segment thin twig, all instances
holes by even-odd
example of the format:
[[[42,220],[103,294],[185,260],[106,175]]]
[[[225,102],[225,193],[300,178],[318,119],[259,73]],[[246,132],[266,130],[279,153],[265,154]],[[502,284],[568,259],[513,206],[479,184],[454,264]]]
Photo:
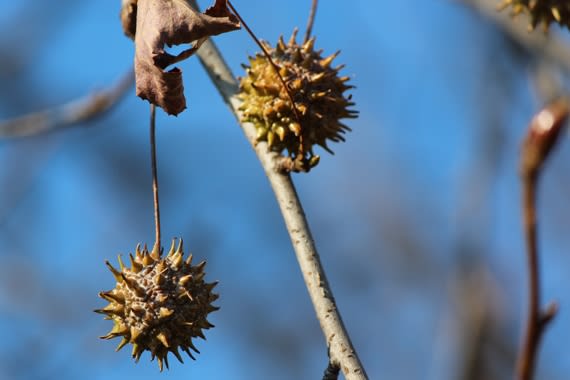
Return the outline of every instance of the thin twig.
[[[536,244],[535,196],[536,182],[536,177],[523,178],[523,212],[524,228],[527,251],[527,265],[529,277],[529,298],[525,333],[519,354],[517,364],[517,373],[520,380],[527,380],[532,378],[536,353],[540,336],[539,326],[540,300],[539,285],[538,254]]]
[[[545,328],[555,315],[558,309],[557,304],[551,303],[545,311],[540,310],[541,305],[539,287],[540,287],[539,256],[537,245],[536,200],[536,194],[537,178],[534,176],[523,177],[523,214],[525,235],[527,250],[527,265],[529,273],[529,293],[528,314],[522,346],[518,356],[517,369],[518,379],[523,380],[529,380],[533,378],[534,369],[536,360],[538,347]]]
[[[546,310],[541,310],[540,289],[539,254],[537,242],[536,191],[539,177],[545,161],[548,157],[557,141],[570,112],[570,108],[567,99],[562,98],[547,106],[533,118],[522,146],[521,159],[521,175],[523,190],[522,204],[524,229],[527,253],[527,263],[529,275],[529,296],[527,321],[524,332],[524,336],[519,353],[517,363],[517,380],[531,380],[533,377],[539,344],[546,327],[556,314],[559,306],[555,303],[550,303]]]
[[[306,30],[304,38],[303,43],[305,43],[309,40],[312,33],[312,31],[316,14],[316,12],[318,5],[318,0],[312,0],[312,4],[306,28]]]
[[[107,90],[99,91],[81,98],[54,108],[36,112],[5,121],[0,121],[0,138],[11,138],[26,137],[59,129],[76,125],[76,124],[89,121],[104,114],[112,109],[134,85],[134,73],[132,69],[115,84]]]
[[[158,179],[157,168],[155,132],[156,110],[156,106],[151,103],[150,106],[150,139],[151,159],[152,179],[152,183],[155,224],[155,243],[154,247],[159,253],[161,249],[161,232],[160,215],[159,198]]]
[[[339,313],[317,251],[302,207],[294,186],[288,174],[280,173],[277,169],[279,155],[269,151],[266,142],[256,143],[256,132],[254,124],[241,122],[240,100],[237,95],[238,89],[238,83],[213,42],[209,40],[202,45],[197,54],[199,58],[215,85],[237,119],[243,131],[256,153],[272,187],[279,205],[309,293],[324,335],[329,345],[330,360],[335,365],[341,368],[347,380],[359,380],[368,379],[364,368],[351,342],[350,338]]]

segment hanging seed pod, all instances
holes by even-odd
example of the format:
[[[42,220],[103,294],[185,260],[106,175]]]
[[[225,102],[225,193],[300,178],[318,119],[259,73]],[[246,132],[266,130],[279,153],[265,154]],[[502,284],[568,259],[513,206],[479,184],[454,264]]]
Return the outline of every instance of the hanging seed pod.
[[[101,339],[121,338],[117,351],[129,343],[132,343],[132,355],[137,363],[145,349],[150,351],[152,361],[156,356],[161,372],[164,364],[168,369],[168,353],[172,353],[182,363],[179,348],[188,354],[190,358],[195,359],[192,352],[199,353],[192,340],[197,337],[205,338],[202,330],[215,327],[206,320],[208,313],[220,309],[212,304],[219,296],[211,292],[217,283],[205,283],[204,278],[205,261],[192,267],[192,254],[184,261],[182,238],[176,248],[175,239],[167,255],[163,258],[156,247],[150,254],[146,247],[141,250],[140,245],[136,247],[135,255],[130,254],[130,268],[124,265],[119,255],[119,269],[114,268],[108,261],[106,264],[114,276],[117,283],[114,289],[98,295],[110,303],[102,309],[94,310],[114,322],[113,329]]]
[[[528,14],[530,18],[529,29],[534,30],[538,24],[542,24],[544,30],[547,31],[551,23],[555,22],[563,26],[570,28],[570,3],[566,0],[502,0],[501,4],[498,7],[500,11],[510,6],[512,7],[511,15],[516,16],[522,13]]]
[[[357,118],[357,112],[348,108],[354,105],[350,96],[345,96],[344,92],[354,87],[347,84],[349,77],[339,76],[339,72],[344,66],[333,67],[332,63],[339,51],[323,59],[320,51],[314,51],[315,37],[300,45],[296,43],[296,29],[287,44],[280,36],[275,48],[264,42],[264,46],[279,69],[281,75],[287,84],[294,103],[295,110],[288,94],[281,82],[274,68],[264,54],[259,53],[249,59],[249,66],[244,66],[247,75],[240,80],[240,97],[243,101],[241,108],[244,121],[253,123],[257,130],[257,141],[266,141],[271,150],[281,153],[287,149],[289,157],[302,164],[295,166],[295,171],[308,171],[319,163],[319,156],[314,154],[313,145],[319,145],[332,154],[327,144],[328,140],[335,142],[344,141],[344,133],[351,129],[339,120],[346,118]]]

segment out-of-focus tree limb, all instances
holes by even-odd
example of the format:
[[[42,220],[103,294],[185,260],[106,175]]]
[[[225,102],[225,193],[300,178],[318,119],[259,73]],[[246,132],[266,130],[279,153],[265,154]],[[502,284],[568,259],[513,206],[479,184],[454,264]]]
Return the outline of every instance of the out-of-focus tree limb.
[[[0,138],[5,138],[26,137],[54,130],[72,126],[82,122],[86,122],[104,114],[120,101],[123,97],[134,85],[134,74],[131,69],[122,78],[109,89],[102,90],[62,105],[49,109],[25,115],[12,119],[4,121],[0,121]]]
[[[513,20],[507,9],[498,13],[497,8],[498,0],[459,0],[470,6],[487,18],[493,21],[510,37],[526,50],[533,54],[543,58],[554,63],[566,71],[570,73],[570,46],[559,36],[553,32],[546,34],[538,30],[531,32],[528,31],[528,22],[523,14]]]

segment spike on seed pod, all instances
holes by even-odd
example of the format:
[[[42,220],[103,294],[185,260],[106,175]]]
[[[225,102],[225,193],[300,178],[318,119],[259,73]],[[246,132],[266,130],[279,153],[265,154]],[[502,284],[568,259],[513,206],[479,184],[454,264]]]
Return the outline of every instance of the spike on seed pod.
[[[132,254],[129,254],[130,261],[131,265],[131,271],[135,273],[138,273],[143,267],[143,265],[137,261],[135,259]]]
[[[129,340],[127,338],[123,337],[121,341],[118,346],[117,346],[115,350],[116,352],[120,351],[123,347],[129,343]]]
[[[288,44],[289,46],[296,45],[296,37],[298,32],[298,28],[294,28],[294,29],[290,38],[288,42]]]
[[[169,248],[168,256],[170,256],[174,254],[176,246],[176,239],[173,239],[171,245],[170,250]]]
[[[171,263],[174,268],[179,269],[182,265],[184,261],[183,258],[182,254],[181,254],[177,251],[172,257]]]
[[[180,354],[177,347],[175,347],[170,350],[177,359],[179,362],[183,364],[184,362],[181,355]]]
[[[180,291],[178,295],[178,298],[183,298],[187,297],[192,303],[194,300],[194,299],[190,293],[186,290],[182,290],[184,291]]]
[[[502,0],[498,6],[498,10],[502,10],[510,6],[511,8],[511,15],[515,17],[522,13],[529,15],[529,30],[533,30],[540,24],[542,24],[543,30],[547,31],[551,23],[557,23],[570,29],[570,3],[566,0]]]
[[[142,264],[145,266],[149,266],[155,262],[148,252],[147,250],[146,252],[146,246],[145,248],[145,252],[143,255]]]
[[[185,286],[187,282],[193,279],[193,277],[190,273],[190,275],[187,275],[180,278],[179,283],[181,286]]]
[[[162,373],[163,369],[163,360],[162,358],[158,358],[157,362],[158,360],[159,369]]]
[[[197,281],[202,281],[205,275],[205,273],[203,272],[201,273],[199,273],[194,276],[194,280]]]
[[[149,351],[152,358],[156,357],[160,369],[168,368],[168,352],[182,362],[179,349],[187,353],[193,359],[190,349],[198,352],[192,339],[200,338],[205,339],[203,330],[214,327],[206,319],[209,313],[219,309],[211,304],[219,297],[212,291],[216,283],[205,283],[204,278],[205,261],[192,267],[191,255],[184,261],[182,238],[177,245],[173,242],[169,254],[162,258],[162,251],[155,246],[151,254],[146,246],[142,247],[138,245],[134,254],[129,254],[131,264],[130,268],[120,263],[120,271],[107,262],[107,266],[117,281],[115,288],[109,291],[101,292],[99,296],[109,302],[105,307],[95,311],[103,314],[114,322],[113,329],[101,339],[122,338],[116,349],[120,350],[127,344],[132,343],[132,357],[137,363],[144,351]],[[185,299],[178,298],[181,294]]]
[[[295,104],[291,104],[290,98],[273,67],[265,55],[260,53],[249,59],[249,65],[240,83],[240,92],[242,117],[244,121],[253,123],[256,128],[256,140],[267,142],[268,148],[283,155],[287,154],[296,164],[289,169],[296,171],[308,171],[318,163],[319,159],[313,152],[314,144],[326,147],[326,140],[341,141],[337,136],[344,128],[339,119],[354,118],[358,112],[348,108],[354,105],[344,93],[354,87],[346,84],[350,78],[338,75],[343,66],[332,67],[332,63],[339,53],[338,51],[324,58],[321,50],[315,50],[315,37],[300,45],[296,41],[296,29],[287,43],[280,36],[275,47],[268,46],[268,51],[287,85]]]
[[[328,68],[332,62],[340,53],[340,51],[338,51],[321,60],[320,63],[323,67],[327,67]]]
[[[171,316],[174,312],[174,310],[173,309],[169,309],[164,307],[161,307],[159,311],[159,317],[160,319],[165,318],[167,318]]]
[[[192,360],[196,360],[191,351],[187,348],[182,348],[182,349]]]
[[[161,248],[157,245],[155,244],[151,253],[150,252],[150,256],[153,260],[157,261],[160,259],[161,253]]]
[[[135,343],[142,331],[133,326],[131,326],[130,331],[130,341],[133,343]]]
[[[118,303],[120,304],[124,304],[125,300],[125,296],[122,292],[110,291],[108,292],[101,292],[100,291],[99,296],[110,302]]]
[[[165,334],[161,332],[162,333],[157,334],[156,338],[166,347],[170,347],[170,344],[167,339]]]
[[[143,350],[139,345],[135,343],[134,345],[133,343],[132,356],[135,360],[135,362],[138,362],[142,354]]]
[[[122,282],[122,279],[121,272],[116,269],[107,261],[105,261],[106,266],[107,266],[114,276],[117,282]]]
[[[195,352],[199,354],[200,354],[200,351],[196,348],[194,344],[189,344],[191,345],[187,346]]]
[[[166,265],[165,261],[161,260],[157,262],[156,266],[156,270],[158,274],[160,274],[166,269]]]
[[[312,37],[302,46],[303,50],[304,53],[307,54],[311,52],[313,50],[315,41],[316,40],[315,37]]]
[[[118,261],[121,272],[124,268],[125,267],[123,262],[122,260],[122,256],[120,255],[118,255]]]
[[[204,334],[203,334],[201,330],[198,330],[197,335],[200,338],[204,340],[206,340],[206,338]],[[199,353],[199,352],[196,348],[191,346],[192,349],[198,353]]]
[[[161,271],[157,273],[154,279],[154,282],[159,285],[160,285],[164,284],[165,278],[161,272],[163,271],[161,269]]]

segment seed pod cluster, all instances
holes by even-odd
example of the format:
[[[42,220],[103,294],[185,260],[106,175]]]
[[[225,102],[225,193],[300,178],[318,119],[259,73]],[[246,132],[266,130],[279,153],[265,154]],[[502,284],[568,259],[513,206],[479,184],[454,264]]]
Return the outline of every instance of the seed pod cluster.
[[[548,30],[549,25],[554,22],[566,27],[570,28],[570,2],[566,0],[503,0],[499,6],[499,11],[510,6],[512,7],[512,15],[515,16],[524,13],[528,14],[530,18],[529,29],[533,30],[538,24],[542,24],[545,31]]]
[[[333,154],[327,145],[327,139],[334,142],[345,141],[343,134],[351,129],[339,120],[346,118],[357,118],[357,112],[348,108],[354,105],[350,96],[345,97],[344,92],[354,87],[347,84],[349,77],[339,76],[339,72],[344,66],[331,67],[339,51],[327,57],[322,57],[322,50],[314,50],[315,38],[310,39],[302,45],[296,44],[296,29],[286,44],[281,36],[275,47],[263,42],[265,48],[278,68],[281,75],[288,86],[290,94],[294,102],[294,108],[290,97],[279,78],[274,67],[264,54],[259,53],[249,59],[249,65],[244,65],[247,75],[240,80],[240,97],[243,101],[241,108],[243,120],[254,124],[257,130],[257,141],[266,141],[271,150],[281,153],[287,149],[289,157],[301,164],[296,166],[296,171],[306,171],[318,164],[319,156],[314,154],[312,147],[316,144]]]
[[[205,338],[202,330],[214,327],[206,318],[209,313],[220,309],[212,304],[219,296],[211,292],[217,283],[205,283],[204,278],[205,261],[193,266],[191,253],[185,261],[181,238],[176,248],[175,239],[166,257],[162,257],[157,246],[150,254],[146,246],[141,250],[140,245],[136,247],[135,255],[130,254],[130,268],[124,265],[119,255],[120,270],[116,269],[107,260],[106,264],[116,279],[116,287],[108,292],[100,292],[98,296],[110,302],[104,309],[95,310],[114,322],[112,330],[101,339],[123,338],[118,346],[117,351],[129,343],[132,343],[132,355],[137,363],[145,349],[150,351],[152,361],[156,356],[161,372],[164,364],[168,368],[168,352],[172,353],[182,363],[179,348],[188,354],[190,358],[195,359],[191,351],[199,352],[191,340],[196,337]]]

